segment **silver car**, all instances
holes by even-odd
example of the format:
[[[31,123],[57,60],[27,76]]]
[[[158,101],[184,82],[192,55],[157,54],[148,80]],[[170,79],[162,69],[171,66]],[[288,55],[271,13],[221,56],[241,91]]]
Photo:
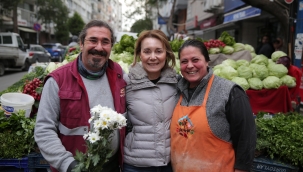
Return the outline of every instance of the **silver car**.
[[[43,47],[40,45],[34,44],[30,44],[29,50],[28,48],[27,51],[31,63],[40,62],[50,62],[51,60],[51,56],[49,52]]]

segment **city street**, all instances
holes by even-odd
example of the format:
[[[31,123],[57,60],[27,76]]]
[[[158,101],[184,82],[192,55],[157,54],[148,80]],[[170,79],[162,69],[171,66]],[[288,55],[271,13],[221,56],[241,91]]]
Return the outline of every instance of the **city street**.
[[[2,76],[0,76],[0,91],[2,91],[6,89],[10,86],[14,84],[16,82],[20,80],[27,72],[28,71],[6,71],[4,75]]]

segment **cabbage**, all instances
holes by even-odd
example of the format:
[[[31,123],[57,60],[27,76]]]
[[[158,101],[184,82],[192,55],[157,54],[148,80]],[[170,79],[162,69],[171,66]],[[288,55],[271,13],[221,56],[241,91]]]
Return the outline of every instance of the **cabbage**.
[[[132,64],[134,56],[129,52],[124,51],[124,52],[119,54],[111,53],[111,54],[110,58],[114,61],[117,62],[122,61],[127,64],[129,65]]]
[[[276,64],[275,61],[274,63],[272,59],[268,59],[268,65],[272,64]]]
[[[219,69],[217,69],[213,71],[213,75],[214,74],[218,76],[220,76],[220,74],[221,70]]]
[[[209,50],[209,54],[216,54],[220,53],[220,48],[210,48]]]
[[[56,65],[56,63],[52,62],[50,62],[46,68],[45,70],[46,74],[49,74],[50,73],[57,68]]]
[[[225,64],[221,64],[223,63],[219,64],[213,67],[213,70],[220,69],[225,66],[228,66]]]
[[[237,65],[236,61],[232,59],[227,59],[223,61],[222,64],[224,65],[234,67],[232,68],[237,69],[238,66]]]
[[[233,45],[234,51],[235,52],[241,51],[246,49],[245,48],[244,44],[240,43],[236,43]]]
[[[287,87],[292,88],[296,86],[297,85],[296,82],[296,78],[289,75],[286,75],[281,78],[280,79],[282,83],[282,85],[286,85]]]
[[[248,81],[249,84],[251,89],[257,90],[261,90],[263,87],[263,82],[258,78],[249,78]]]
[[[266,66],[265,65],[261,65],[252,63],[248,66],[252,69],[253,74],[253,78],[254,77],[258,78],[262,80],[267,77],[268,77],[268,70]]]
[[[251,53],[255,53],[255,52],[254,48],[250,45],[248,44],[243,45],[245,46],[245,50],[249,51]]]
[[[231,46],[226,45],[222,50],[222,53],[225,54],[232,54],[234,52],[234,48]]]
[[[269,76],[262,81],[263,83],[264,88],[268,89],[272,89],[276,88],[275,89],[279,88],[282,84],[282,82],[278,77],[274,76]]]
[[[287,75],[288,71],[288,69],[282,64],[272,64],[268,65],[268,68],[269,76],[275,76],[279,78],[283,77],[283,76]]]
[[[275,63],[279,58],[283,56],[287,56],[287,54],[282,51],[274,51],[276,52],[272,53],[271,58]]]
[[[256,53],[250,53],[253,59],[256,55]]]
[[[250,62],[246,60],[242,59],[241,60],[237,60],[236,63],[238,67],[243,66],[249,66]]]
[[[229,66],[225,66],[221,68],[220,75],[222,77],[229,80],[232,80],[233,78],[238,76],[238,73],[233,67]]]
[[[258,65],[263,65],[267,66],[268,64],[268,58],[265,56],[261,54],[260,55],[256,55],[251,61],[251,63],[260,64]]]
[[[239,85],[245,90],[249,89],[250,86],[249,85],[246,79],[244,78],[239,77],[235,77],[231,80],[234,82]]]
[[[252,70],[247,66],[243,66],[245,65],[241,66],[237,68],[238,74],[239,77],[246,78],[247,79],[252,77]]]

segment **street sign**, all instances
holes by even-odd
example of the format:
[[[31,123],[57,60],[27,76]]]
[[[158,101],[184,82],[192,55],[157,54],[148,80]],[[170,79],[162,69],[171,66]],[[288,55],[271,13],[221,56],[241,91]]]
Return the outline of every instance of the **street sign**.
[[[35,23],[33,27],[34,30],[36,31],[40,31],[41,29],[41,25],[37,23]]]
[[[285,3],[290,4],[295,0],[285,0]]]

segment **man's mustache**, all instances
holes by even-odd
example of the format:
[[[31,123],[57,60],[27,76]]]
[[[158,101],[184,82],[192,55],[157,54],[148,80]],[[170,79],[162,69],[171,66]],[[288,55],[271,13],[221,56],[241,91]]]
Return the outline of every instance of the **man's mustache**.
[[[89,50],[88,53],[88,54],[97,55],[103,56],[107,56],[107,52],[105,51]]]

